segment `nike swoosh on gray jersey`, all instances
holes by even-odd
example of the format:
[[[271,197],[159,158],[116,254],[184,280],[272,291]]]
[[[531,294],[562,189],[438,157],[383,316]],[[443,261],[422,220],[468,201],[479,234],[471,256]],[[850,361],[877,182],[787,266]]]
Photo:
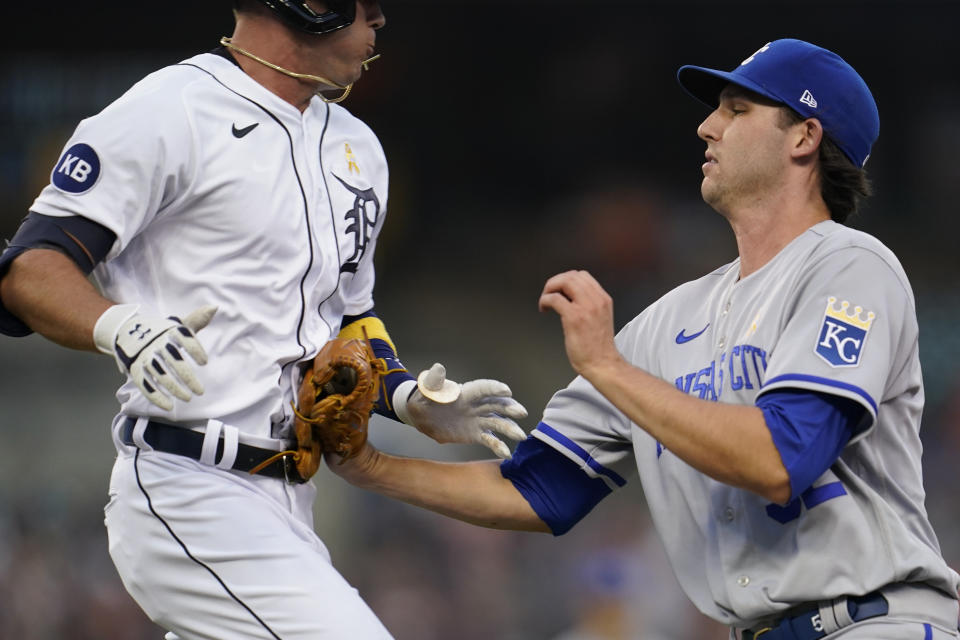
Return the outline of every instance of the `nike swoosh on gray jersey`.
[[[709,326],[709,322],[703,329],[696,333],[689,335],[684,334],[684,329],[680,330],[675,339],[677,344],[682,344],[690,341],[698,337],[703,334]]]

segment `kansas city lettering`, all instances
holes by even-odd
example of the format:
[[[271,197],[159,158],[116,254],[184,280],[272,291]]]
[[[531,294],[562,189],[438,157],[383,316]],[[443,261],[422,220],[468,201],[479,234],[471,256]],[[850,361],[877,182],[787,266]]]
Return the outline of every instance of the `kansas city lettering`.
[[[766,351],[760,347],[744,344],[735,346],[728,352],[723,352],[718,360],[714,360],[702,369],[675,378],[675,386],[685,393],[713,401],[718,401],[724,388],[724,377],[731,391],[743,389],[757,389],[761,386],[767,365]]]

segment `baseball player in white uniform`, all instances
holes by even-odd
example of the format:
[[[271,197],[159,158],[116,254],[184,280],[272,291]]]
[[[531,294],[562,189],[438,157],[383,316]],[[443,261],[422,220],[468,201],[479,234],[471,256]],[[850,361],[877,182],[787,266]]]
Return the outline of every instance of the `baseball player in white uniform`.
[[[707,147],[701,189],[704,200],[728,220],[737,238],[739,258],[699,279],[681,285],[654,303],[614,336],[611,299],[589,273],[575,270],[552,277],[546,284],[539,305],[561,315],[567,354],[579,377],[549,401],[539,425],[506,462],[484,461],[461,466],[393,457],[370,448],[337,471],[353,483],[485,526],[565,533],[604,497],[638,472],[657,529],[682,588],[703,613],[730,626],[734,640],[922,640],[957,638],[959,576],[945,564],[924,507],[919,431],[924,395],[918,352],[918,328],[911,286],[895,255],[877,239],[841,224],[870,190],[863,169],[880,128],[874,99],[861,77],[836,54],[806,42],[787,39],[768,43],[731,72],[686,66],[677,73],[682,87],[714,109],[697,130]]]
[[[294,401],[303,367],[331,337],[370,337],[375,353],[388,364],[377,412],[412,425],[439,441],[484,443],[505,457],[510,452],[498,436],[524,437],[513,420],[527,415],[502,382],[480,379],[462,384],[458,398],[440,405],[427,398],[397,358],[396,349],[374,309],[374,251],[387,209],[387,163],[376,135],[325,93],[345,95],[374,53],[375,36],[385,19],[376,0],[309,2],[239,0],[235,33],[218,48],[150,74],[107,108],[79,125],[0,263],[0,330],[11,336],[36,331],[63,345],[111,354],[128,378],[116,394],[121,406],[112,428],[118,453],[105,514],[111,555],[127,590],[171,639],[370,639],[391,637],[376,616],[331,564],[328,551],[313,530],[314,486],[299,476],[289,456],[274,456],[290,448]],[[442,366],[433,368],[434,383],[444,387]]]

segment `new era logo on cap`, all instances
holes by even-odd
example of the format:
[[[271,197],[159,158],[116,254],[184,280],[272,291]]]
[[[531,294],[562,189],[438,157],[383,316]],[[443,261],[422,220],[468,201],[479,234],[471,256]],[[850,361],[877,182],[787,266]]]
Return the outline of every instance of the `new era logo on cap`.
[[[691,95],[712,107],[716,107],[722,87],[732,83],[788,106],[805,118],[814,117],[819,119],[826,133],[856,166],[863,167],[879,132],[879,118],[875,101],[866,84],[853,68],[835,53],[801,40],[783,39],[767,43],[730,72],[689,65],[680,68],[677,75],[679,83]]]
[[[812,108],[816,109],[818,105],[817,101],[809,90],[805,90],[799,99],[800,102],[809,106]]]

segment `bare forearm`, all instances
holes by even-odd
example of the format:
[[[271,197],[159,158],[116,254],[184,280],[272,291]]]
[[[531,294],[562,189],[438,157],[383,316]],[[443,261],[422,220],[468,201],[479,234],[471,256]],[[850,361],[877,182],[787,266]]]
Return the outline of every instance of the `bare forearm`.
[[[341,467],[332,461],[331,468],[354,485],[426,509],[473,524],[490,528],[529,531],[549,532],[549,528],[537,515],[512,483],[501,475],[498,460],[452,463],[392,456],[375,450],[368,445],[359,458],[347,462]]]
[[[24,253],[14,260],[8,272],[0,283],[0,294],[6,307],[34,331],[61,345],[76,349],[96,351],[93,339],[93,328],[100,315],[113,303],[100,295],[96,289],[70,259],[56,251],[44,249],[34,249]]]
[[[777,502],[785,502],[790,496],[789,478],[765,422],[762,411],[757,407],[708,402],[681,392],[668,383],[652,376],[621,359],[590,371],[585,376],[610,401],[675,455],[696,469],[718,481],[749,490]]]

